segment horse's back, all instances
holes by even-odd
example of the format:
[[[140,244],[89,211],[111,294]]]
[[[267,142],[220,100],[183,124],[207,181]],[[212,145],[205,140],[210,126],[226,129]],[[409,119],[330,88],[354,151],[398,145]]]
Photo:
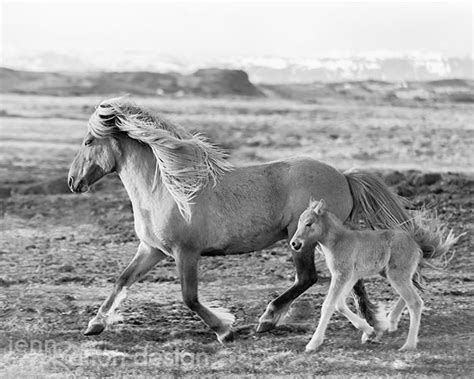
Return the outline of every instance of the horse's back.
[[[296,218],[297,220],[301,212],[308,206],[308,202],[311,197],[317,200],[324,199],[330,211],[343,221],[347,219],[353,206],[352,197],[348,183],[344,175],[334,168],[322,162],[311,159],[295,159],[290,161],[290,170],[289,170],[286,184],[288,193],[288,209],[292,210],[292,213],[296,212]]]
[[[322,162],[309,158],[294,158],[258,165],[239,168],[232,179],[234,187],[243,186],[252,189],[245,195],[251,198],[255,191],[266,197],[268,207],[278,211],[274,216],[282,217],[283,224],[287,225],[292,221],[297,220],[308,204],[310,198],[325,200],[330,210],[339,218],[344,221],[349,215],[353,205],[349,185],[344,175],[334,168]]]

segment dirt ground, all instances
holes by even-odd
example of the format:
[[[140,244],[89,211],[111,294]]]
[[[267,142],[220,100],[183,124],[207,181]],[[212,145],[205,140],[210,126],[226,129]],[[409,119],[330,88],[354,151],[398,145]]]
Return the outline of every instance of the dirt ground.
[[[474,262],[472,245],[474,188],[472,148],[473,144],[474,112],[472,105],[415,103],[404,105],[329,102],[314,104],[276,100],[136,99],[194,130],[199,130],[230,150],[232,163],[241,164],[299,155],[313,156],[343,169],[355,166],[380,172],[395,191],[409,197],[415,208],[425,204],[438,211],[439,217],[458,233],[467,232],[457,245],[454,258],[445,270],[424,269],[426,284],[419,348],[416,352],[398,352],[406,337],[409,317],[404,313],[398,332],[384,335],[382,344],[360,345],[360,334],[342,316],[335,316],[330,324],[325,343],[317,353],[309,355],[302,353],[319,317],[320,307],[328,286],[328,273],[320,256],[316,263],[322,279],[296,301],[284,325],[268,333],[256,334],[254,329],[268,302],[284,290],[293,280],[293,267],[287,247],[281,242],[265,250],[239,256],[202,257],[200,273],[200,294],[204,301],[228,308],[236,317],[236,339],[222,346],[209,329],[182,302],[173,260],[165,260],[131,289],[121,309],[122,320],[97,337],[84,337],[81,332],[111,289],[116,278],[134,254],[137,246],[130,203],[117,177],[111,176],[98,183],[93,192],[83,195],[68,194],[65,184],[68,167],[86,129],[86,119],[100,99],[96,97],[66,98],[4,95],[0,99],[0,196],[2,215],[0,223],[0,377],[59,377],[196,376],[253,375],[404,376],[469,377],[473,371],[472,354],[474,342]],[[388,306],[394,302],[394,293],[382,279],[375,278],[367,281],[369,297]]]

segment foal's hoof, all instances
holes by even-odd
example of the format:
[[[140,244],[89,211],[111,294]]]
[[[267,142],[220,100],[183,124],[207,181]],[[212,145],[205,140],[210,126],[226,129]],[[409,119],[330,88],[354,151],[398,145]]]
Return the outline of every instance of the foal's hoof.
[[[269,331],[275,328],[276,325],[272,322],[267,321],[263,321],[258,324],[256,331],[257,333],[261,333]]]
[[[399,350],[400,351],[415,351],[416,349],[416,345],[408,345],[406,344],[402,346]]]
[[[319,343],[311,344],[307,344],[305,348],[305,352],[306,354],[310,354],[314,353],[319,350],[322,344],[322,342],[317,342]]]
[[[393,333],[393,332],[397,331],[398,327],[398,324],[396,323],[390,323],[387,329],[387,330],[389,333]]]
[[[88,325],[87,329],[82,333],[86,336],[88,336],[97,335],[101,333],[105,330],[105,324],[95,323],[94,324]]]

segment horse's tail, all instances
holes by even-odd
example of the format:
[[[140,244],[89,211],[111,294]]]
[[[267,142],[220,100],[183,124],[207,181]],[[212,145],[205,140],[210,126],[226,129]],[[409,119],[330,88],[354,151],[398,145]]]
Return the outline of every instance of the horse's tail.
[[[446,265],[449,262],[448,253],[454,245],[465,233],[455,236],[452,229],[450,229],[440,221],[436,214],[423,209],[414,213],[414,215],[410,224],[410,232],[422,251],[423,253],[423,259],[431,259],[436,258],[444,260]]]
[[[353,207],[350,216],[350,222],[357,222],[361,220],[369,227],[376,229],[402,228],[411,231],[412,220],[405,209],[408,201],[391,192],[387,185],[376,175],[371,173],[352,170],[344,172],[349,185],[353,200]]]
[[[351,170],[343,172],[349,185],[353,200],[353,207],[349,218],[351,222],[357,223],[361,220],[369,227],[376,229],[380,229],[399,228],[401,224],[406,228],[410,228],[411,219],[404,206],[408,202],[390,191],[387,185],[376,175],[366,172]],[[378,307],[369,300],[361,280],[354,287],[354,291],[355,298],[358,304],[359,311],[369,324],[373,325],[378,330],[384,330],[386,327],[386,323],[380,312],[377,312]]]

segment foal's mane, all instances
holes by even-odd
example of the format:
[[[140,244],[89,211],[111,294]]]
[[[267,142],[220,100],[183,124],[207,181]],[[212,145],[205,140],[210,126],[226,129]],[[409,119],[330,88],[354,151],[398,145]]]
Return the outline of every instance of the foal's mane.
[[[88,126],[90,133],[97,138],[101,138],[124,133],[131,138],[147,145],[151,148],[157,163],[153,188],[156,187],[157,176],[160,175],[163,183],[175,201],[183,217],[189,222],[191,216],[191,210],[190,206],[197,193],[211,182],[215,185],[219,176],[226,171],[231,170],[231,165],[225,161],[226,153],[206,140],[203,136],[189,132],[180,126],[138,106],[128,98],[120,97],[103,101],[90,118]]]

